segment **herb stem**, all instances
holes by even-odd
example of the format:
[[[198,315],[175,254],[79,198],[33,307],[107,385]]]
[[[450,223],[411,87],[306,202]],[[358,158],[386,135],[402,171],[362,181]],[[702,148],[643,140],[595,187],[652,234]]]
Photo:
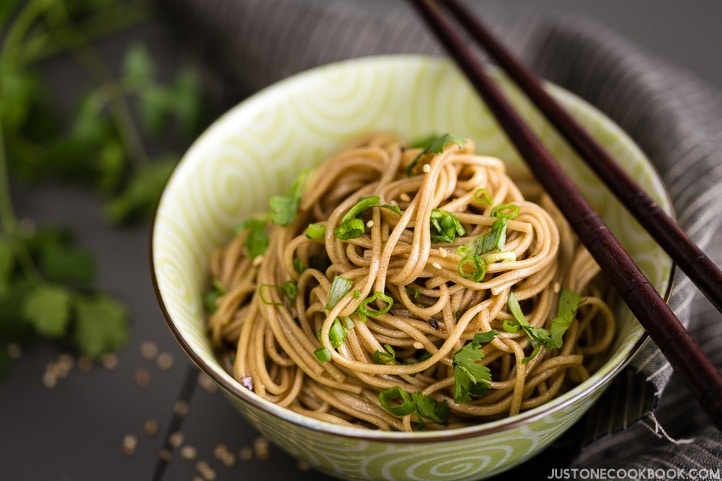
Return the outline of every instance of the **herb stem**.
[[[11,236],[15,231],[17,223],[14,213],[11,200],[7,160],[2,122],[2,116],[0,116],[0,221],[3,231],[7,236]],[[2,111],[2,102],[0,99],[0,111]]]
[[[144,146],[139,132],[136,127],[130,108],[123,93],[123,88],[118,82],[114,80],[107,67],[95,50],[90,47],[88,38],[79,29],[64,29],[56,32],[58,39],[72,54],[93,78],[100,84],[102,88],[109,92],[107,96],[109,113],[114,119],[123,143],[130,153],[129,158],[137,166],[149,162],[149,157]],[[67,11],[63,11],[67,19]]]
[[[110,8],[104,9],[81,23],[76,27],[61,26],[55,31],[54,35],[63,35],[69,40],[65,43],[52,42],[52,36],[45,32],[37,33],[26,40],[23,50],[23,57],[27,63],[33,63],[64,52],[68,49],[77,47],[86,42],[100,38],[146,21],[152,16],[152,8],[147,0],[137,0],[127,4],[114,5]],[[67,34],[66,30],[76,30],[84,31],[84,38],[73,37]]]

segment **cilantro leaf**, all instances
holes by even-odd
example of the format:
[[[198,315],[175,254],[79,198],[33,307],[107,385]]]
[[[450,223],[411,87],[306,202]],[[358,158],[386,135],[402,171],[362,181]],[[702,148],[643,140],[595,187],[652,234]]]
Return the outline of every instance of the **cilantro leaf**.
[[[295,219],[307,173],[303,173],[295,180],[288,192],[285,196],[272,196],[269,201],[271,214],[270,215],[272,222],[279,225],[284,226],[291,224]]]
[[[123,59],[122,71],[125,84],[130,88],[141,89],[154,81],[155,69],[151,58],[146,48],[139,43],[135,43],[128,48]]]
[[[535,348],[533,353],[526,359],[527,361],[535,356],[538,351],[538,347],[542,345],[550,348],[553,347],[549,331],[543,328],[531,326],[525,317],[517,299],[513,293],[510,293],[508,300],[509,309],[517,324],[526,334]]]
[[[488,389],[491,378],[491,372],[488,367],[477,363],[484,355],[481,344],[492,339],[499,333],[495,331],[490,331],[487,333],[480,333],[476,334],[473,340],[467,343],[458,351],[454,354],[452,363],[455,378],[454,397],[455,402],[459,403],[471,401],[475,397],[483,395]]]
[[[429,419],[440,424],[445,424],[450,413],[450,409],[448,404],[445,400],[439,401],[432,397],[419,392],[415,392],[409,393],[399,386],[396,386],[380,391],[378,396],[380,405],[389,412],[397,416],[403,416],[415,413],[419,423],[419,427],[423,428],[423,418]]]
[[[248,233],[244,244],[248,251],[248,255],[252,259],[264,254],[268,247],[270,240],[266,227],[268,223],[267,219],[263,218],[250,218],[241,223],[236,229],[237,233],[248,229]]]
[[[447,145],[452,143],[458,146],[459,150],[463,150],[466,145],[466,139],[460,136],[447,133],[443,135],[429,138],[423,141],[423,144],[419,145],[424,147],[422,151],[418,154],[406,168],[406,173],[408,176],[412,175],[417,165],[423,158],[429,154],[438,154],[443,152]]]
[[[560,293],[556,316],[552,319],[550,327],[550,347],[555,348],[563,346],[563,336],[573,320],[575,316],[582,299],[581,295],[564,287]]]
[[[126,343],[129,335],[126,310],[122,304],[107,295],[103,294],[91,297],[78,297],[75,302],[76,318],[72,336],[74,342],[82,353],[91,357],[97,357],[106,352],[116,350]]]
[[[147,163],[137,169],[133,174],[125,190],[108,204],[106,208],[106,214],[111,221],[117,224],[126,223],[136,219],[148,219],[154,211],[162,191],[178,160],[171,156]]]
[[[47,337],[56,338],[62,337],[65,333],[70,320],[71,293],[65,288],[55,285],[47,285],[43,284],[36,287],[25,300],[23,307],[23,314],[26,320],[30,322],[39,333]]]
[[[416,410],[421,417],[429,419],[440,424],[445,424],[450,413],[450,408],[448,404],[445,400],[439,401],[430,396],[425,395],[420,392],[413,392],[411,396],[416,408]]]

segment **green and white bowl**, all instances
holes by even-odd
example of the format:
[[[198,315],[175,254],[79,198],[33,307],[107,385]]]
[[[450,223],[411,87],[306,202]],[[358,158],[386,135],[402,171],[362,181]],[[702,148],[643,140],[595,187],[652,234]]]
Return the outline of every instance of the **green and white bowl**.
[[[385,56],[348,61],[317,68],[282,81],[249,98],[222,116],[194,143],[174,171],[159,203],[152,232],[152,273],[159,301],[170,329],[191,359],[220,386],[225,394],[253,426],[284,450],[319,470],[341,479],[406,480],[476,480],[497,474],[535,456],[581,417],[637,351],[646,336],[637,321],[623,305],[616,307],[620,327],[610,359],[596,374],[573,390],[544,405],[507,419],[441,432],[382,432],[337,426],[307,418],[261,399],[235,381],[217,360],[204,328],[202,298],[206,285],[210,250],[230,240],[235,225],[251,212],[265,210],[269,196],[284,192],[303,169],[321,162],[330,151],[358,135],[375,130],[391,131],[409,140],[435,133],[451,132],[474,139],[478,152],[498,156],[512,163],[520,160],[481,101],[455,66],[449,61],[421,56]],[[497,77],[521,112],[539,134],[660,292],[667,293],[672,274],[672,263],[536,112],[506,80]],[[580,99],[552,85],[549,89],[599,140],[668,213],[672,211],[663,185],[643,154],[618,126]]]

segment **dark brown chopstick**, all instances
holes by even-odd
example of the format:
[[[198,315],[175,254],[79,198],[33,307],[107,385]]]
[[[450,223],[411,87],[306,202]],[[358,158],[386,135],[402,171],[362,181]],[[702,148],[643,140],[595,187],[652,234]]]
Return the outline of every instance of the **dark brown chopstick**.
[[[667,359],[718,429],[722,430],[722,376],[668,305],[651,284],[577,188],[558,165],[552,155],[515,110],[496,83],[489,77],[468,42],[456,33],[456,28],[444,18],[441,8],[445,1],[410,0],[457,63],[491,111],[535,176],[555,202],[582,242],[600,266],[625,302]]]
[[[599,143],[586,132],[583,128],[544,88],[540,79],[497,40],[478,18],[464,5],[456,0],[446,0],[443,2],[472,36],[545,115],[581,157],[671,258],[718,310],[722,312],[722,271],[659,206],[619,165]]]

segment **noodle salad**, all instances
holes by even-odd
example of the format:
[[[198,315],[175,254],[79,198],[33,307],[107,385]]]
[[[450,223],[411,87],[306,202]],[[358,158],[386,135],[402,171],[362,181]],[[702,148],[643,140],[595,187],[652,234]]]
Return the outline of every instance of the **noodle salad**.
[[[210,287],[206,298],[208,335],[236,379],[259,396],[304,415],[337,424],[393,431],[445,429],[506,417],[543,404],[580,383],[603,364],[616,331],[598,267],[542,190],[524,172],[512,173],[501,159],[477,154],[472,140],[445,133],[412,145],[391,134],[377,133],[355,140],[332,154],[319,168],[301,175],[286,195],[271,197],[268,211],[242,221],[233,239],[210,255]]]

